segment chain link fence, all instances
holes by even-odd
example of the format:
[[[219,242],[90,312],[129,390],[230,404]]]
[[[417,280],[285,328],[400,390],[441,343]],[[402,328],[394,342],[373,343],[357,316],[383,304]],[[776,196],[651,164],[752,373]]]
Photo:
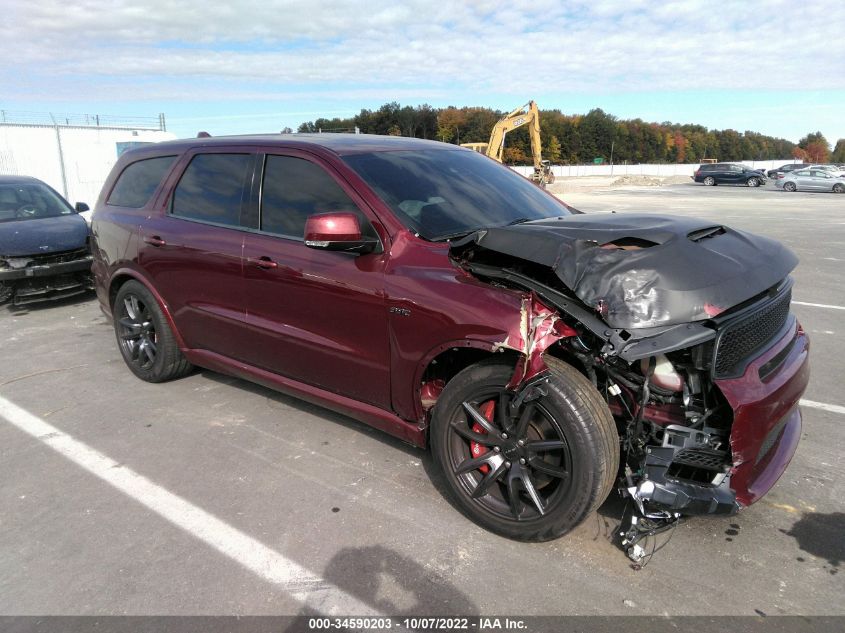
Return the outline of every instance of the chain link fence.
[[[91,127],[118,129],[125,129],[166,131],[166,123],[164,114],[162,113],[155,117],[130,117],[113,115],[57,113],[5,110],[0,110],[0,124],[34,126]]]

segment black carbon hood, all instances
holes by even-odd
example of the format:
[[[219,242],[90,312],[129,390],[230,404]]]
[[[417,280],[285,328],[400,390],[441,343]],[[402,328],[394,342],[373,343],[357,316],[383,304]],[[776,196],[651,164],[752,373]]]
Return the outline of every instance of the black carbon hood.
[[[469,251],[483,249],[549,267],[567,288],[589,307],[596,309],[611,327],[629,329],[680,324],[703,320],[743,302],[778,284],[798,263],[797,257],[779,242],[702,219],[639,214],[581,214],[480,231],[453,245],[453,251],[463,256]]]

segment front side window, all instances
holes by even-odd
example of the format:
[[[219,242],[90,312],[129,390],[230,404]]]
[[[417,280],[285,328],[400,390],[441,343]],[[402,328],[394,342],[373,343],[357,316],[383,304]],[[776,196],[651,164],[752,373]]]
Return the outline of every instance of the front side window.
[[[260,229],[266,232],[300,239],[304,237],[305,222],[308,217],[315,214],[334,212],[351,212],[357,214],[362,228],[365,232],[369,224],[356,205],[332,177],[320,166],[304,159],[294,157],[267,155],[262,187],[260,218]]]
[[[173,163],[176,156],[165,156],[137,161],[127,166],[120,175],[108,199],[107,204],[115,206],[138,208],[145,206],[160,183],[164,175]]]
[[[198,154],[190,162],[174,191],[170,210],[173,215],[212,223],[235,226],[239,225],[247,175],[250,169],[252,156],[248,154]]]
[[[18,220],[38,219],[73,214],[73,210],[68,203],[50,188],[42,183],[31,182],[28,183],[0,184],[0,222],[8,222]]]
[[[520,222],[564,216],[571,213],[568,207],[510,169],[476,152],[465,150],[439,150],[391,151],[347,155],[342,159],[366,181],[406,226],[425,239],[436,241],[450,239],[487,227],[498,227]]]

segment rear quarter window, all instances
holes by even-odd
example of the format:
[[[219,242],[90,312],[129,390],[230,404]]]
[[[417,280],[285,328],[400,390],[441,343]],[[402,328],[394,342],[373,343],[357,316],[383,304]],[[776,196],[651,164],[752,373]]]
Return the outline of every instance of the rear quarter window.
[[[111,192],[106,204],[115,206],[135,208],[140,208],[146,205],[177,156],[164,156],[137,161],[127,166],[120,175]]]

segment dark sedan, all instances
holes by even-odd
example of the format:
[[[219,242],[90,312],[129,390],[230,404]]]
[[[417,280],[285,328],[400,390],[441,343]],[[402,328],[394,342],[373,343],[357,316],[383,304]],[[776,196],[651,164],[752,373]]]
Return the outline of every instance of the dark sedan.
[[[36,178],[13,176],[0,176],[0,304],[12,300],[17,305],[70,296],[84,292],[92,288],[90,272],[91,260],[88,242],[88,224],[56,191]],[[80,210],[88,207],[78,205]]]
[[[702,164],[692,177],[695,182],[710,186],[721,184],[735,184],[756,187],[765,184],[767,180],[762,170],[754,170],[744,165],[731,163],[714,163],[712,164]]]

